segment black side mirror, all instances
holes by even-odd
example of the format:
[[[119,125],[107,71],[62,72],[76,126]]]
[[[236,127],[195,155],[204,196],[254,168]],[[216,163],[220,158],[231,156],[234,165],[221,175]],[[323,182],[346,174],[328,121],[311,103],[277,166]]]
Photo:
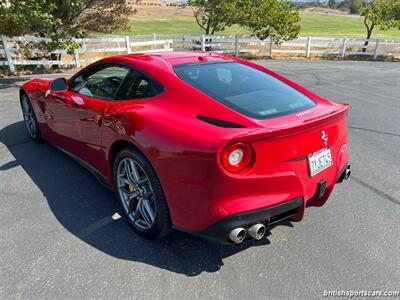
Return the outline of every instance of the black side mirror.
[[[51,82],[50,89],[53,91],[58,92],[67,90],[68,85],[67,84],[67,80],[64,78],[58,78]]]

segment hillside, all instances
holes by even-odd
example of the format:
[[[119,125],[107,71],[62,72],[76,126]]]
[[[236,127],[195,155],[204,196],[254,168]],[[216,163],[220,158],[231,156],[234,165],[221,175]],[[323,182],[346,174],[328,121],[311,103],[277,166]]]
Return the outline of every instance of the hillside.
[[[127,2],[130,3],[135,10],[136,8],[137,14],[134,16],[147,17],[158,17],[179,15],[180,16],[192,16],[192,9],[187,7],[180,7],[179,5],[180,1],[170,0],[171,1],[153,0],[142,0],[140,4],[135,4],[135,0],[131,0]]]
[[[121,34],[173,33],[202,33],[193,16],[192,8],[189,7],[171,6],[171,2],[159,0],[142,0],[141,5],[131,4],[137,10],[137,14],[131,18],[131,31],[127,32],[122,32]],[[365,29],[361,17],[357,15],[351,15],[345,12],[338,10],[326,8],[307,8],[301,11],[302,18],[300,23],[302,36],[334,36],[365,37]],[[400,30],[395,30],[381,31],[377,28],[374,32],[373,37],[400,38]],[[247,30],[238,26],[232,26],[222,33],[233,34],[249,34]],[[134,0],[129,1],[133,4]]]
[[[128,3],[131,3],[132,7],[137,10],[137,16],[146,16],[157,17],[177,15],[178,16],[192,16],[192,9],[189,7],[182,7],[178,5],[181,3],[185,3],[185,0],[141,0],[141,4],[134,4],[136,0],[129,0]],[[311,7],[300,10],[302,13],[311,14],[338,16],[346,16],[353,17],[356,15],[351,15],[347,12],[341,11],[336,9],[332,9],[323,7]]]

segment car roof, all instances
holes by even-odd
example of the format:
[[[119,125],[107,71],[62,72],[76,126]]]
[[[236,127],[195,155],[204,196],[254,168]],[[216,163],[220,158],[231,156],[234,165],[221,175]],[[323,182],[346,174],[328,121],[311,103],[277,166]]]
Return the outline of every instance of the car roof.
[[[150,62],[154,62],[154,60],[162,61],[173,67],[176,65],[183,64],[199,62],[214,61],[219,61],[217,60],[226,61],[230,58],[219,54],[207,52],[185,51],[178,51],[176,52],[164,52],[142,53],[138,53],[119,56],[123,58],[135,61]]]
[[[160,52],[138,53],[126,54],[108,57],[101,59],[88,66],[77,73],[74,76],[83,72],[87,69],[99,64],[106,63],[118,63],[127,64],[144,73],[156,79],[161,83],[163,77],[162,73],[166,72],[171,74],[175,74],[174,67],[178,65],[201,63],[209,62],[240,61],[236,58],[220,54],[209,52],[183,51],[171,52]]]

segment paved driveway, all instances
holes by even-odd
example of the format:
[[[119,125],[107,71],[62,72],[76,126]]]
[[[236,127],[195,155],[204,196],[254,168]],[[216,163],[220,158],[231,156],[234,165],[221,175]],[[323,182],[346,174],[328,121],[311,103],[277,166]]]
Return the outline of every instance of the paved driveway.
[[[259,62],[298,82],[323,96],[352,104],[349,125],[351,159],[354,177],[350,181],[337,186],[329,202],[323,208],[308,208],[304,220],[299,223],[285,222],[271,229],[266,240],[235,246],[217,246],[176,232],[162,241],[147,240],[136,236],[124,219],[113,220],[112,216],[120,210],[113,195],[102,187],[89,173],[60,151],[47,144],[33,144],[27,137],[22,121],[18,100],[18,87],[29,78],[0,79],[0,299],[19,298],[46,299],[53,298],[114,298],[213,299],[322,298],[324,290],[400,290],[400,63],[300,60],[277,60]]]

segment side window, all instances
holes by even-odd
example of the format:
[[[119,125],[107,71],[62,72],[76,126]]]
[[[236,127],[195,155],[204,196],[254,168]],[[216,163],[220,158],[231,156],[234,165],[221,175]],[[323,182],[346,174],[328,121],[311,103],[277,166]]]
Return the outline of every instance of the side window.
[[[73,81],[71,89],[72,91],[81,95],[87,96],[99,99],[109,100],[113,100],[116,93],[119,88],[123,82],[129,71],[127,67],[116,65],[102,65],[93,68],[77,77]]]
[[[163,91],[163,87],[145,75],[138,72],[132,70],[128,75],[118,91],[115,98],[117,100],[129,100],[149,98],[153,97],[159,94]]]

